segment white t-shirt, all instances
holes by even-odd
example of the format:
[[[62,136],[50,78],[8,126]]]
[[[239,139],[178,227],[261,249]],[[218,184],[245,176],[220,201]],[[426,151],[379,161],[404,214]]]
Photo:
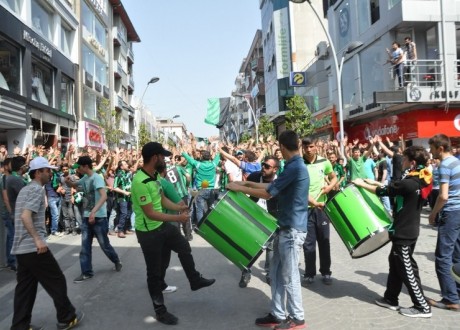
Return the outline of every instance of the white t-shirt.
[[[232,162],[228,160],[226,160],[224,166],[227,175],[232,175],[233,181],[242,181],[242,171],[237,165]]]

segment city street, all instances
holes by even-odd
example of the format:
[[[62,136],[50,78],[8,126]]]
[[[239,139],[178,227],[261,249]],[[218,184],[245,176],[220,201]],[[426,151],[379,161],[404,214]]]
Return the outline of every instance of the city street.
[[[49,244],[67,279],[69,295],[74,305],[85,312],[85,318],[79,329],[129,329],[133,330],[142,329],[259,329],[254,324],[255,318],[263,316],[269,312],[270,288],[264,281],[262,269],[264,257],[257,261],[253,271],[253,277],[247,288],[239,288],[240,271],[205,241],[195,234],[191,243],[197,268],[206,278],[217,278],[213,286],[195,292],[191,291],[176,255],[172,258],[167,275],[167,284],[177,286],[179,291],[165,296],[167,308],[179,318],[179,326],[166,326],[154,321],[152,303],[147,291],[145,266],[142,254],[134,234],[122,239],[113,236],[109,237],[123,263],[123,270],[118,274],[112,270],[113,266],[103,254],[95,241],[93,245],[93,265],[96,276],[80,284],[74,284],[72,280],[80,274],[79,258],[80,236],[67,236],[50,239]],[[332,275],[335,280],[331,286],[324,285],[319,276],[310,287],[302,289],[308,329],[459,329],[460,313],[434,309],[432,319],[411,319],[375,305],[373,300],[384,293],[388,267],[387,256],[390,249],[390,244],[369,256],[355,260],[351,258],[335,230],[331,228]],[[426,223],[428,211],[424,210],[420,236],[414,256],[418,263],[426,296],[438,299],[440,293],[434,266],[434,253],[437,231]],[[15,284],[15,273],[3,269],[0,273],[0,329],[9,329],[13,311],[13,299]],[[33,324],[42,325],[47,329],[55,329],[55,311],[52,301],[40,286],[33,314]],[[400,298],[400,305],[406,307],[412,305],[409,296],[404,292]],[[304,268],[302,260],[300,271]]]

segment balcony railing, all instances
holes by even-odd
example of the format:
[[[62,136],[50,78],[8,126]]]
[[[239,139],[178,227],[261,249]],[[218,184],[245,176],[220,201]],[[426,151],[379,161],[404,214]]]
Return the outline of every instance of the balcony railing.
[[[443,64],[442,60],[418,60],[416,61],[407,61],[403,64],[402,69],[403,80],[404,86],[411,85],[436,87],[434,86],[443,86],[444,80]],[[395,81],[395,89],[399,89],[398,82],[398,78],[396,74],[395,66],[391,65],[390,64],[389,69],[390,78]]]

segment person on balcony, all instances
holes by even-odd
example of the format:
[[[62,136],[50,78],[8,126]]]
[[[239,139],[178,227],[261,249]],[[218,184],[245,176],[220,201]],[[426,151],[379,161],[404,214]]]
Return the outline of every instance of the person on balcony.
[[[407,83],[412,83],[412,85],[415,85],[417,81],[417,77],[415,73],[416,69],[417,53],[416,44],[412,41],[411,37],[407,36],[405,39],[405,43],[404,48],[406,58],[405,75],[405,79]]]
[[[392,64],[393,68],[394,75],[397,76],[398,80],[398,86],[400,89],[403,88],[404,81],[403,76],[404,68],[405,54],[403,50],[401,48],[399,43],[395,41],[394,41],[392,45],[392,51],[391,51],[387,48],[386,50],[389,57],[389,62]]]

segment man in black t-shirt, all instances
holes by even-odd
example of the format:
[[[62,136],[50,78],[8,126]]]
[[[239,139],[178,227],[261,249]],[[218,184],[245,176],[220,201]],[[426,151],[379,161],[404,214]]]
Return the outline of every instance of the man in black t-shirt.
[[[258,183],[270,183],[276,179],[276,174],[279,168],[279,161],[273,156],[266,156],[262,164],[262,169],[263,170],[251,173],[247,178],[247,181],[257,182]],[[268,200],[258,198],[250,196],[251,199],[267,211],[273,216],[277,219],[278,207],[278,201],[276,197],[274,197]],[[271,241],[266,250],[266,259],[264,267],[266,274],[266,280],[270,285],[270,277],[269,270],[270,260],[272,253],[272,248]],[[239,285],[242,288],[246,287],[249,282],[251,278],[251,273],[250,269],[246,270],[243,270]]]

